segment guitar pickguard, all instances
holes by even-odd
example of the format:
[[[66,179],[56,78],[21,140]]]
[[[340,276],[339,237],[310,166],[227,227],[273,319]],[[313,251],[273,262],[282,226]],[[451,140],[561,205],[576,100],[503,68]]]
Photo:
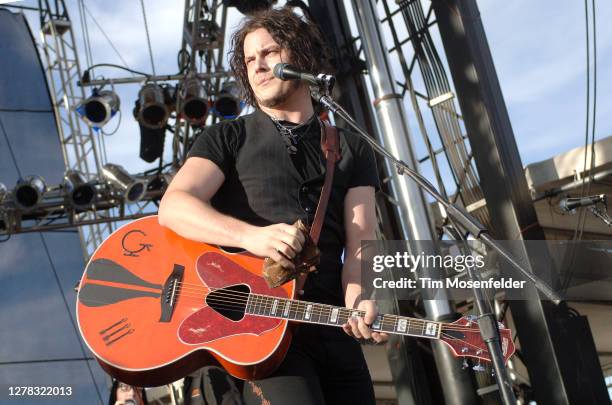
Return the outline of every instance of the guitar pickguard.
[[[180,326],[178,332],[180,340],[186,344],[201,344],[225,337],[242,334],[249,334],[260,335],[279,326],[282,320],[251,315],[246,315],[237,322],[225,317],[210,307],[206,306],[187,317]],[[286,292],[281,288],[270,289],[263,278],[256,275],[247,270],[229,258],[219,253],[213,252],[205,252],[198,258],[196,268],[199,276],[205,286],[215,289],[238,284],[246,284],[250,289],[251,293],[262,294],[284,298],[288,298]],[[232,297],[228,297],[228,306],[233,304]]]

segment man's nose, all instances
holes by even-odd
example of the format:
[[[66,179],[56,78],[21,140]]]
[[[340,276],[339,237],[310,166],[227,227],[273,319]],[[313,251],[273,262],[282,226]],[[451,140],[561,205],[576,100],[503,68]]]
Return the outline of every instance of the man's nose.
[[[257,56],[255,60],[256,68],[256,72],[265,71],[269,70],[269,67],[266,60],[263,56]]]

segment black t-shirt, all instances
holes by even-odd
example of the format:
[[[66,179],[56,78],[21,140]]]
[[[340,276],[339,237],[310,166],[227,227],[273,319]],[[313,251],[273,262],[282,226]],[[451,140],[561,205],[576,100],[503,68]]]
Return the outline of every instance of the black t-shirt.
[[[325,160],[320,144],[320,128],[317,119],[301,128],[296,154],[288,154],[287,143],[270,117],[259,109],[254,113],[207,127],[196,140],[187,157],[200,157],[212,160],[223,172],[226,179],[211,201],[213,207],[223,213],[257,226],[264,226],[276,223],[292,224],[299,218],[308,224],[312,223],[323,183],[325,171]],[[305,288],[304,299],[338,305],[344,305],[341,283],[342,253],[345,243],[344,214],[344,199],[349,188],[360,186],[379,187],[376,165],[372,148],[355,134],[339,130],[341,160],[336,163],[332,191],[318,245],[321,251],[321,262],[317,272],[309,274]]]

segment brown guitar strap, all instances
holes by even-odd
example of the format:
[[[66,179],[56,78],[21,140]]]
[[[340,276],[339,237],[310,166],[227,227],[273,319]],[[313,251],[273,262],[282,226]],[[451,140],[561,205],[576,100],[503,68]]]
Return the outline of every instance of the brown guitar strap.
[[[317,246],[323,223],[329,199],[331,193],[335,164],[340,158],[340,153],[338,133],[337,129],[325,121],[322,121],[321,136],[321,147],[326,160],[326,170],[324,182],[312,225],[309,232],[309,236],[311,240],[307,242],[302,251],[293,259],[297,267],[293,270],[289,270],[283,267],[278,263],[269,258],[265,259],[262,273],[266,281],[271,288],[279,286],[290,280],[297,278],[296,291],[301,295],[303,292],[302,288],[309,272],[316,270],[316,266],[319,262],[319,257],[320,253]],[[299,219],[293,226],[303,227],[306,229]]]
[[[331,125],[326,121],[322,121],[321,138],[321,147],[326,160],[326,172],[323,186],[312,225],[310,231],[310,236],[316,245],[319,239],[331,191],[335,164],[341,158],[339,144],[338,129]]]

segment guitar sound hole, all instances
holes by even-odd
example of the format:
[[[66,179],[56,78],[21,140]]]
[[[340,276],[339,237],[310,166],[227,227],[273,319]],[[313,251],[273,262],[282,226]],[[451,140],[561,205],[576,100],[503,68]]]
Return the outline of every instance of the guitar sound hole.
[[[209,293],[206,298],[206,304],[221,315],[233,321],[239,321],[244,317],[246,309],[247,301],[249,296],[250,290],[248,286],[244,284],[239,284],[215,290]]]

